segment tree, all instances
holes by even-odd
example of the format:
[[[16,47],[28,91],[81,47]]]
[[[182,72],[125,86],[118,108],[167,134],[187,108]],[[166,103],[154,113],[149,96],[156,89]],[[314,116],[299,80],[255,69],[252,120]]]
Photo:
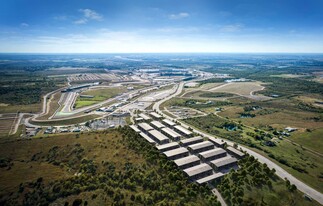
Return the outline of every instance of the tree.
[[[82,203],[83,202],[82,199],[76,199],[74,200],[72,205],[75,206],[80,206]]]

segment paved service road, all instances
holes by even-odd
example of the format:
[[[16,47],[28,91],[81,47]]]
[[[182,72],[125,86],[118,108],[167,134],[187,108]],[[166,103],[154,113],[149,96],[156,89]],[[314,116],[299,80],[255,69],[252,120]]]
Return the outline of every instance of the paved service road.
[[[256,158],[262,163],[266,163],[267,165],[270,169],[274,168],[276,170],[276,174],[283,179],[286,178],[293,184],[302,192],[306,194],[318,202],[323,205],[323,194],[314,189],[297,179],[282,168],[278,165],[267,158],[245,147],[241,146],[239,146],[240,148]],[[177,91],[166,98],[157,102],[153,105],[153,109],[157,111],[158,113],[162,113],[165,117],[171,120],[176,120],[172,118],[163,113],[160,109],[160,105],[166,101],[174,97],[179,95],[182,92],[184,84],[183,82],[182,82],[178,84],[178,86]],[[213,137],[212,135],[208,134],[203,131],[195,129],[193,129],[193,132],[200,134],[206,137]],[[229,145],[233,146],[233,142],[223,139]],[[190,126],[181,121],[182,126],[187,128]]]

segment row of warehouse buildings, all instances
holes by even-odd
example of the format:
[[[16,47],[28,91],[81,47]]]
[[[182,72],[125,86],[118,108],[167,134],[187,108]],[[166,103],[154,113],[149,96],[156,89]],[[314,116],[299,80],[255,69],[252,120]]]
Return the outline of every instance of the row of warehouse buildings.
[[[195,181],[200,184],[220,180],[231,168],[238,169],[238,160],[244,157],[244,153],[232,147],[227,147],[224,141],[213,137],[207,138],[200,136],[194,136],[193,132],[174,122],[168,119],[163,119],[163,117],[155,112],[148,113],[150,114],[140,113],[135,119],[136,124],[130,126],[133,130],[143,137],[147,141],[152,144],[170,160],[172,160],[188,177],[191,181]]]

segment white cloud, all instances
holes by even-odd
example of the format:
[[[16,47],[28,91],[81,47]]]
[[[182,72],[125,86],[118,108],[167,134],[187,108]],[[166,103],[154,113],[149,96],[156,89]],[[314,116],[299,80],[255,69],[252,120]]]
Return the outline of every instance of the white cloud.
[[[190,16],[190,14],[185,12],[180,12],[182,13],[174,14],[169,15],[169,19],[173,19],[173,20],[185,18]]]
[[[25,23],[21,23],[20,26],[25,27],[29,27],[29,24]]]
[[[73,22],[75,24],[85,24],[89,22],[90,20],[94,20],[99,21],[103,20],[103,16],[96,12],[96,11],[89,9],[79,9],[78,11],[82,13],[83,13],[83,17]]]
[[[241,24],[235,24],[231,25],[226,25],[220,28],[220,31],[223,32],[236,32],[241,31],[241,30],[244,26]]]
[[[79,9],[80,12],[82,12],[85,18],[99,21],[103,19],[103,16],[99,14],[95,11],[90,9]]]
[[[75,24],[85,24],[89,21],[86,19],[80,19],[73,22]]]

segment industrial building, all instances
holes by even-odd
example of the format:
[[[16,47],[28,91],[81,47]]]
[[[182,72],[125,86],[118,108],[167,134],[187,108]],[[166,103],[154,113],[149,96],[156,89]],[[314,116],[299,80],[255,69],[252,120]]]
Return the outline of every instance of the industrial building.
[[[187,146],[201,142],[202,142],[204,141],[202,137],[201,136],[197,136],[195,137],[194,137],[186,139],[181,140],[180,143],[182,146],[187,147]]]
[[[157,143],[161,145],[162,144],[170,143],[169,142],[169,138],[168,138],[164,135],[158,131],[153,129],[154,130],[149,130],[148,132],[148,136],[149,136]]]
[[[144,119],[140,117],[138,117],[134,119],[136,123],[144,122]]]
[[[186,173],[190,180],[193,180],[200,179],[213,174],[213,170],[212,167],[205,163],[192,167],[188,168],[184,170],[182,170]]]
[[[163,124],[164,124],[170,127],[173,127],[177,124],[168,119],[164,119],[162,120]]]
[[[214,160],[210,162],[212,166],[215,170],[219,170],[231,168],[237,166],[237,159],[230,156],[228,156],[218,159]]]
[[[217,138],[211,137],[207,138],[210,140],[208,141],[211,141],[215,146],[224,148],[224,146],[226,143],[222,140]]]
[[[227,153],[224,149],[220,148],[217,148],[203,152],[199,153],[199,157],[204,161],[211,161],[219,158],[224,157],[228,154]]]
[[[200,164],[200,159],[195,155],[191,155],[189,156],[175,160],[174,162],[179,168],[183,170],[188,168],[193,167]]]
[[[151,112],[150,115],[153,119],[159,120],[163,117],[162,116],[155,112]]]
[[[139,123],[138,126],[139,129],[145,133],[149,133],[147,132],[154,129],[148,124],[144,122],[143,123]]]
[[[228,152],[228,153],[239,159],[243,158],[245,155],[244,153],[232,147],[228,147],[226,148]]]
[[[187,129],[179,125],[175,125],[177,126],[174,126],[175,131],[185,136],[186,137],[190,137],[193,133]]]
[[[163,124],[158,121],[153,121],[149,123],[151,124],[150,125],[156,129],[160,131],[161,129],[165,127]]]
[[[180,145],[176,142],[173,142],[169,143],[157,146],[156,148],[161,152],[164,152],[175,149],[180,147]]]
[[[140,131],[136,125],[130,125],[130,129],[131,127],[136,133],[140,133],[141,131],[141,129]]]
[[[199,184],[207,183],[213,181],[218,181],[226,174],[219,172],[214,174],[213,174],[209,176],[207,176],[203,178],[197,180],[196,182]]]
[[[213,143],[209,141],[204,141],[199,143],[198,143],[188,146],[189,151],[193,153],[199,153],[209,150],[213,149],[214,147]]]
[[[138,115],[142,118],[146,121],[148,121],[152,119],[147,115],[143,113],[141,113]]]
[[[154,140],[152,140],[149,136],[142,132],[140,133],[139,133],[143,138],[151,144],[156,144]]]
[[[172,150],[164,152],[164,153],[167,157],[168,159],[173,160],[179,159],[185,157],[189,155],[189,151],[185,148],[182,147]]]
[[[179,141],[181,136],[181,135],[176,132],[173,130],[167,127],[165,129],[164,127],[161,131],[162,133],[170,138],[175,141]]]

